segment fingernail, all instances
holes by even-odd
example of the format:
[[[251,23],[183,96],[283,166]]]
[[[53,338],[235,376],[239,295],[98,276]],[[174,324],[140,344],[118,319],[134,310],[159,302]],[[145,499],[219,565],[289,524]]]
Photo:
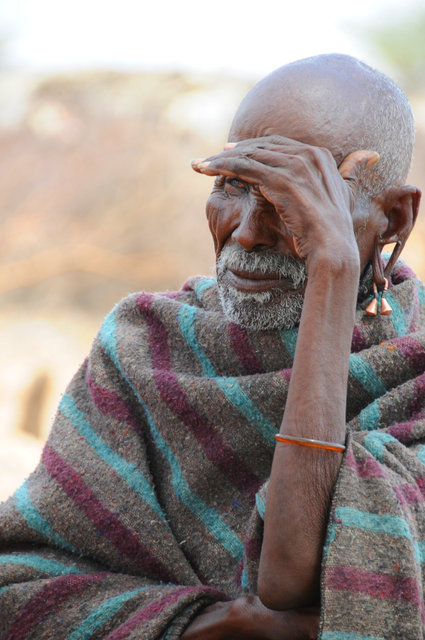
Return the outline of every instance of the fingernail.
[[[198,166],[206,159],[202,158],[191,159],[191,164],[192,166],[196,165]]]
[[[235,142],[228,142],[224,145],[224,149],[232,149],[236,147],[237,143]]]
[[[198,163],[197,167],[201,169],[204,169],[210,165],[210,161],[204,161],[199,163]]]
[[[366,169],[372,166],[378,162],[379,162],[380,158],[380,157],[379,153],[375,152],[375,155],[371,158],[369,160],[366,165]]]
[[[299,258],[303,258],[302,257],[300,250],[299,243],[296,237],[294,235],[293,238],[292,237],[294,248],[296,253]]]

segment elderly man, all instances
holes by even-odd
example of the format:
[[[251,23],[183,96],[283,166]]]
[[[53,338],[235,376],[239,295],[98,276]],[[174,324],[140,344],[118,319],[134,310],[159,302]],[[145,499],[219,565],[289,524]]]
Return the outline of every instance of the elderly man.
[[[279,69],[252,88],[236,113],[224,151],[192,165],[197,172],[217,177],[206,210],[217,254],[217,279],[192,277],[178,293],[135,294],[122,301],[106,319],[91,352],[62,399],[55,424],[36,471],[0,509],[1,638],[84,638],[189,640],[319,638],[326,640],[416,639],[423,636],[425,617],[423,599],[425,450],[421,444],[425,436],[425,294],[423,286],[398,258],[416,219],[420,191],[405,184],[413,147],[413,119],[405,96],[389,79],[350,57],[333,55],[303,60]],[[380,258],[385,244],[395,245],[391,257]]]

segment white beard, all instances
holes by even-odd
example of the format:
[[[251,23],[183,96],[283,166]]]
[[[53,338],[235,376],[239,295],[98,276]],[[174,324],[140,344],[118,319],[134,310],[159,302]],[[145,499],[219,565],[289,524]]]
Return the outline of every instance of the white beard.
[[[307,277],[305,263],[300,259],[276,253],[270,250],[262,250],[258,252],[248,252],[241,247],[233,246],[228,246],[223,248],[216,262],[218,292],[225,315],[227,319],[253,330],[280,329],[291,328],[298,325],[300,321],[304,296],[299,292],[289,293],[278,287],[274,287],[267,291],[259,292],[250,292],[240,291],[227,282],[226,274],[229,267],[233,269],[249,272],[260,272],[266,274],[278,274],[290,281],[292,289],[300,289],[304,284]]]

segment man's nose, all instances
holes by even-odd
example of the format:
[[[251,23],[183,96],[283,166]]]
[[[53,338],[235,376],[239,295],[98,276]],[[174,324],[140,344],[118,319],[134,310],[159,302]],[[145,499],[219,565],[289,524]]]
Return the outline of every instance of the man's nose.
[[[266,208],[256,203],[242,210],[239,225],[234,230],[231,237],[238,242],[246,251],[250,251],[266,247],[269,248],[274,247],[277,241],[277,232],[278,226],[277,213]]]

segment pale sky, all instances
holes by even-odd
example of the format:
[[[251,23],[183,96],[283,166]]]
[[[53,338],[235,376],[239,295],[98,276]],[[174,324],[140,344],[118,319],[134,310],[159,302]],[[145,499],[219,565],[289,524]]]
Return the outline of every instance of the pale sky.
[[[339,0],[260,0],[254,3],[247,0],[218,0],[209,3],[198,0],[118,0],[73,0],[67,3],[60,0],[0,0],[0,38],[6,39],[7,64],[46,71],[93,68],[135,69],[159,68],[236,71],[254,76],[261,75],[288,61],[315,54],[336,51],[355,55],[372,64],[380,64],[372,49],[355,34],[359,26],[385,21],[400,15],[400,0],[356,0],[350,3]],[[419,0],[403,0],[403,16],[411,7],[418,6]]]

